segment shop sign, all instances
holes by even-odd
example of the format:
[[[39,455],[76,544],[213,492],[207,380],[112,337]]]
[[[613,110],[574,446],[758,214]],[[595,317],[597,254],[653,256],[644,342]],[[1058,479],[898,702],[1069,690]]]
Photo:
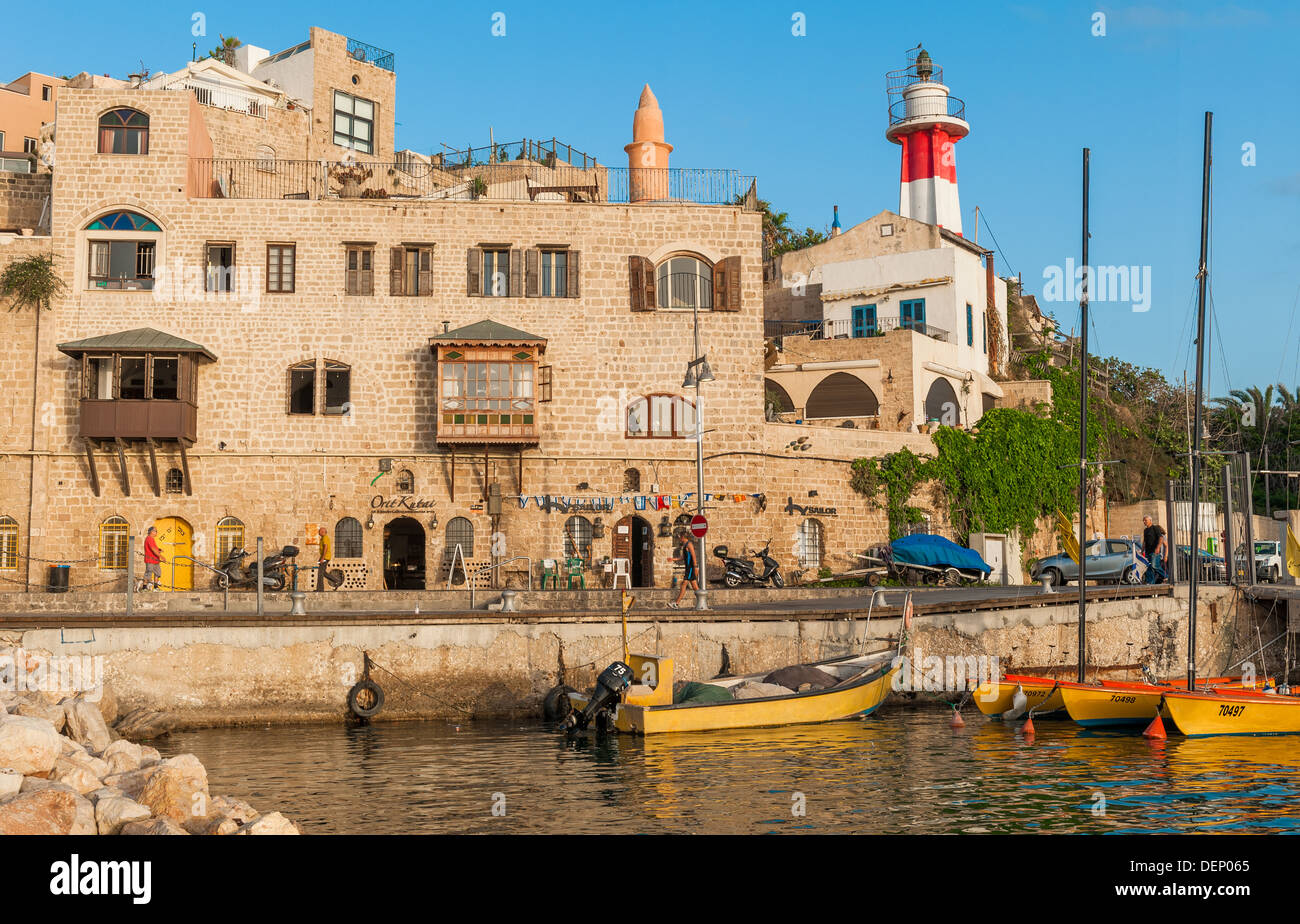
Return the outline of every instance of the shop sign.
[[[788,514],[802,516],[812,516],[837,517],[837,508],[832,507],[804,506],[794,504],[792,497],[788,496],[787,503],[783,511]]]
[[[402,511],[419,512],[432,510],[436,505],[436,499],[424,498],[413,495],[399,495],[389,496],[377,495],[372,498],[370,506],[374,510],[380,512],[393,512]]]

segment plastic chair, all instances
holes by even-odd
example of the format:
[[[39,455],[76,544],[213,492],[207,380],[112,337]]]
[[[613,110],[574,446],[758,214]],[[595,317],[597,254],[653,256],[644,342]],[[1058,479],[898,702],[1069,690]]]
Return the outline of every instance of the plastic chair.
[[[567,589],[573,589],[573,584],[576,577],[581,588],[585,590],[585,579],[582,568],[582,558],[570,558],[566,560],[567,572]]]
[[[548,579],[552,582],[553,589],[558,589],[558,583],[559,571],[556,559],[542,559],[543,572],[541,584],[542,589],[546,588]]]
[[[624,579],[626,588],[631,589],[630,578],[630,560],[626,558],[614,558],[614,574],[612,586],[616,588],[620,577]]]

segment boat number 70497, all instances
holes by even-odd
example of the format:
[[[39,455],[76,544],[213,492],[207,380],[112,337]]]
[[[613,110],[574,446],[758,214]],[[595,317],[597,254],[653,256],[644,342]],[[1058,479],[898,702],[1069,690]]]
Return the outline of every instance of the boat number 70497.
[[[1245,705],[1221,704],[1219,708],[1219,715],[1235,717],[1242,715],[1245,709]]]

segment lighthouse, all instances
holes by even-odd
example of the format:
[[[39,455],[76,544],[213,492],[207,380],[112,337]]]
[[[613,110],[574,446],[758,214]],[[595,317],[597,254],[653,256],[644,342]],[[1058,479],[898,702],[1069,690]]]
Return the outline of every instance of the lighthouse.
[[[926,50],[919,48],[907,67],[887,74],[887,93],[889,100],[889,122],[886,139],[901,146],[900,214],[962,234],[962,227],[955,163],[955,143],[970,133],[962,101],[949,95],[949,89],[943,82],[942,68],[935,64]]]

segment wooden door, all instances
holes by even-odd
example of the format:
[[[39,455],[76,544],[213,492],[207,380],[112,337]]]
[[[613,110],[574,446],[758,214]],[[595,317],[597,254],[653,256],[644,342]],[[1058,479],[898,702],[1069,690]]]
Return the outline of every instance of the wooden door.
[[[161,588],[165,590],[178,591],[190,591],[193,586],[193,563],[187,559],[193,554],[193,533],[190,524],[177,516],[158,519],[154,524],[157,529],[157,540],[166,560],[161,566],[162,571]],[[184,560],[177,562],[177,556],[181,556]]]

